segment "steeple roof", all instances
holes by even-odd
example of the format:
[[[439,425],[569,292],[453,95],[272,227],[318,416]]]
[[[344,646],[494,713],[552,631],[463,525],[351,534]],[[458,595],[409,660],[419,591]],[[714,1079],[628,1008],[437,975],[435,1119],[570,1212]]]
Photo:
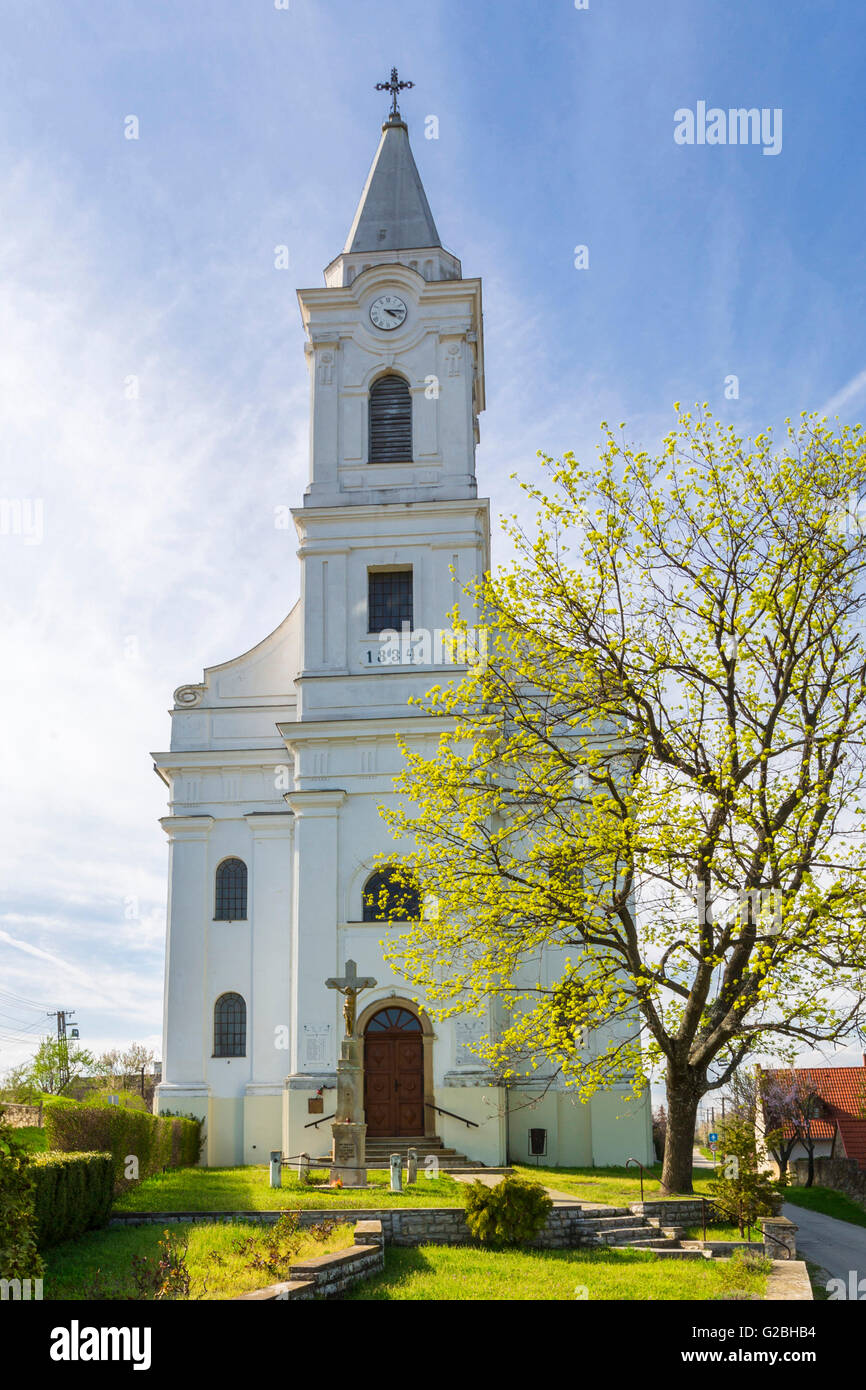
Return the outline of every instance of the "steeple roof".
[[[392,116],[382,127],[382,135],[344,249],[344,253],[394,251],[441,246],[439,236],[410,147],[407,127],[401,118]]]

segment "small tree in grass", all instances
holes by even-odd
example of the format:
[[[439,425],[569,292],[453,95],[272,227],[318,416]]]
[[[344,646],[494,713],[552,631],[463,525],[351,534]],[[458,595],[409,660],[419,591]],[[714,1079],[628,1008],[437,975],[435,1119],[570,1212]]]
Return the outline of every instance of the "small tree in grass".
[[[778,1188],[767,1173],[760,1170],[753,1122],[747,1114],[736,1114],[725,1123],[722,1135],[722,1161],[719,1171],[710,1184],[710,1192],[714,1206],[720,1214],[737,1223],[740,1237],[744,1237],[746,1228],[753,1226],[759,1216],[772,1214],[778,1199]]]
[[[466,1218],[471,1234],[482,1243],[497,1248],[531,1243],[542,1229],[553,1204],[551,1199],[541,1185],[515,1176],[506,1178],[491,1188],[478,1181],[469,1185],[466,1194]]]

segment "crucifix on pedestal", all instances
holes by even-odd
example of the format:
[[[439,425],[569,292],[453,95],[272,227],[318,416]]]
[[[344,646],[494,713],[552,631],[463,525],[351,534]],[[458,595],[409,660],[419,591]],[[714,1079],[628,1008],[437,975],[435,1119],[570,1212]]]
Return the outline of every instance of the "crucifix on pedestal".
[[[363,1040],[355,1036],[357,994],[376,985],[377,981],[371,977],[359,977],[354,960],[347,960],[344,977],[333,977],[325,980],[326,988],[334,989],[345,996],[343,1010],[346,1032],[341,1042],[341,1056],[337,1066],[337,1107],[332,1129],[333,1140],[331,1174],[332,1180],[339,1178],[344,1186],[366,1186],[366,1176],[363,1055]]]
[[[326,980],[326,987],[337,990],[345,996],[343,1014],[346,1027],[346,1037],[353,1037],[356,1018],[356,996],[365,989],[376,987],[377,981],[371,977],[358,977],[356,962],[347,959],[345,976],[340,978],[333,977]]]

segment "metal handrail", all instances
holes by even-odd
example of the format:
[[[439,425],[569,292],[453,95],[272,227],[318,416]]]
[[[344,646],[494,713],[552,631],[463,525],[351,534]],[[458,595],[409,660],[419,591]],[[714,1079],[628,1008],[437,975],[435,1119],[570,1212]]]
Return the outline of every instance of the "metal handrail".
[[[324,1116],[316,1121],[305,1124],[304,1128],[316,1127],[322,1123],[335,1118],[336,1113],[335,1111],[332,1115]]]
[[[461,1121],[469,1127],[480,1127],[478,1123],[443,1109],[429,1102],[425,1102],[426,1108],[431,1108],[439,1114],[445,1115],[451,1118]]]
[[[640,1182],[641,1204],[644,1200],[644,1166],[642,1162],[635,1158],[628,1158],[625,1165],[627,1167],[633,1164],[640,1168]]]

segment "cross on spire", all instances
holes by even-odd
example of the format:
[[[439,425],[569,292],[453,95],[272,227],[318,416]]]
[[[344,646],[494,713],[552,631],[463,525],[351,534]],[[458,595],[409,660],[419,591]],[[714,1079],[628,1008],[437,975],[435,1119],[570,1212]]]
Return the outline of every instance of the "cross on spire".
[[[387,91],[391,93],[392,103],[389,119],[394,120],[400,120],[400,113],[397,102],[398,93],[402,90],[415,87],[413,81],[400,81],[398,77],[398,71],[396,67],[392,67],[390,81],[386,83],[377,83],[375,90],[380,91]]]

